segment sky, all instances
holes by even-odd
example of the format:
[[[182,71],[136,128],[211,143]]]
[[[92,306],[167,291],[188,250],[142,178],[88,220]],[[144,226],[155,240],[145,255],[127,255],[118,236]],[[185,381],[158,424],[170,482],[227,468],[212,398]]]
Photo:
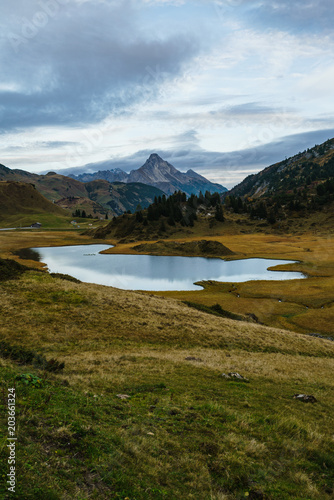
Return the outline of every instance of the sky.
[[[39,173],[51,171],[74,173],[120,168],[129,171],[142,165],[151,153],[157,153],[181,171],[191,169],[229,188],[267,166],[334,137],[334,29],[334,4],[331,0],[139,0],[22,0],[11,2],[0,0],[0,162],[10,168]]]

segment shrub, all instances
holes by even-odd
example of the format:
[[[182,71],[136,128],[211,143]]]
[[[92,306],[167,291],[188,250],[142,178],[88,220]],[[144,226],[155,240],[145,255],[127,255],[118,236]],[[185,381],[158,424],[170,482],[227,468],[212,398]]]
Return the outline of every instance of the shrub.
[[[42,355],[32,350],[27,349],[23,347],[15,345],[11,345],[5,341],[0,341],[0,356],[19,362],[19,364],[29,364],[34,366],[45,370],[51,372],[59,372],[63,370],[65,365],[63,362],[61,363],[54,359],[48,360]]]

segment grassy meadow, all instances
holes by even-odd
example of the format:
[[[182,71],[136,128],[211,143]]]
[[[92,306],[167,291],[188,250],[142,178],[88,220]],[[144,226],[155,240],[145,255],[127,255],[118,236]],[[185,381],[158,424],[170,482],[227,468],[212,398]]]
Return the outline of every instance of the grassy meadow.
[[[309,279],[289,282],[262,282],[238,284],[206,283],[204,289],[195,292],[151,293],[122,291],[109,287],[74,282],[43,272],[42,263],[21,260],[13,254],[22,247],[99,242],[76,232],[0,232],[0,258],[13,258],[31,268],[0,282],[1,307],[0,340],[21,349],[4,351],[0,360],[2,395],[0,454],[0,498],[67,500],[73,499],[172,500],[181,498],[199,500],[275,499],[324,500],[333,498],[334,461],[333,457],[334,345],[332,341],[307,335],[311,330],[330,337],[333,293],[332,239],[313,235],[289,236],[228,234],[210,236],[235,252],[230,258],[264,257],[293,259],[301,262],[287,267],[309,273]],[[17,397],[17,486],[15,495],[6,492],[7,456],[7,425],[6,400],[7,388],[15,385]],[[185,300],[209,306],[219,303],[225,310],[241,314],[254,313],[264,325],[228,319],[196,310],[184,304]],[[24,356],[27,351],[66,363],[63,371],[49,372]],[[318,402],[306,403],[293,398],[295,394],[312,394]],[[110,252],[134,253],[131,243],[115,247]],[[238,371],[246,380],[230,380],[221,375]]]

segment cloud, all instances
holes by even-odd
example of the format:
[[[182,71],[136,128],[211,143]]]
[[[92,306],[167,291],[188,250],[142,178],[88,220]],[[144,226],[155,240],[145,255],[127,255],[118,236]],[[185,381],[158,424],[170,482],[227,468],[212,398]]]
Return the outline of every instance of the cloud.
[[[334,19],[334,14],[332,0],[242,0],[216,0],[214,4],[217,15],[223,24],[228,19],[234,18],[238,25],[247,24],[251,24],[255,27],[268,29],[276,29],[293,32],[300,31],[298,32],[331,33]]]
[[[3,134],[1,161],[22,169],[29,165],[37,171],[58,169],[64,166],[105,163],[130,169],[139,167],[151,152],[159,152],[172,160],[178,168],[196,168],[218,178],[235,169],[234,179],[249,169],[258,169],[302,149],[302,135],[295,141],[281,136],[293,137],[314,129],[323,130],[334,126],[332,88],[334,61],[332,22],[334,9],[328,0],[297,0],[293,2],[284,0],[94,0],[17,0],[13,2],[0,2],[0,64],[3,69],[0,87],[0,130]],[[312,145],[313,132],[305,139]]]
[[[73,141],[44,141],[42,142],[38,142],[36,143],[36,147],[49,148],[62,148],[65,146],[69,146],[77,144],[79,144]]]
[[[35,21],[43,12],[40,2],[32,2],[30,10],[26,6],[21,8],[25,16],[19,19],[11,17],[2,39],[0,61],[6,71],[2,76],[4,82],[0,95],[0,128],[2,132],[17,128],[47,125],[74,125],[99,122],[110,114],[119,114],[130,112],[131,106],[144,100],[153,99],[164,82],[176,76],[182,69],[200,50],[196,37],[182,34],[156,38],[151,38],[149,33],[144,33],[136,23],[136,10],[131,1],[115,2],[88,2],[80,4],[71,1],[65,6],[60,5],[56,15],[47,17],[45,12],[46,25],[38,28]],[[16,89],[10,90],[12,82],[16,82]],[[61,0],[50,0],[55,4]]]
[[[270,28],[277,28],[286,30],[323,33],[325,31],[332,32],[334,17],[333,5],[331,0],[293,0],[267,0],[263,1],[253,1],[249,2],[243,1],[238,2],[245,5],[248,3],[247,12],[251,15],[253,23]]]
[[[38,141],[32,143],[21,145],[15,145],[4,148],[4,150],[9,151],[16,151],[25,150],[34,148],[35,149],[62,149],[63,147],[76,145],[79,143],[72,141]]]

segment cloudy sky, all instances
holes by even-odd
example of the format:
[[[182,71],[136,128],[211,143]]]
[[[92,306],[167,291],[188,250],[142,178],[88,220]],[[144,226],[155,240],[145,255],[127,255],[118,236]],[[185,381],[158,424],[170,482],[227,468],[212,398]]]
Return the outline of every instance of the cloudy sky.
[[[192,169],[230,188],[249,174],[334,136],[334,105],[333,92],[334,70],[334,6],[331,0],[119,0],[20,0],[13,2],[0,0],[0,65],[0,164],[32,172],[95,170],[119,167],[128,170],[140,167],[151,153],[156,152],[180,170]]]

